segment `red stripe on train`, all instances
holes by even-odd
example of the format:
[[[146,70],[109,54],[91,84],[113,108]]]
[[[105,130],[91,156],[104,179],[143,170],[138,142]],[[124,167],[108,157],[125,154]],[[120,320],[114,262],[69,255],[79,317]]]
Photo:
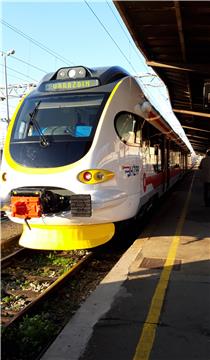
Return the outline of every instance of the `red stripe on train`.
[[[144,172],[143,179],[143,187],[145,192],[146,190],[147,185],[148,185],[152,184],[154,188],[155,188],[163,184],[166,179],[166,173],[162,172],[161,173],[146,177],[146,175]],[[169,169],[170,173],[170,178],[171,178],[180,174],[182,170],[179,168]]]

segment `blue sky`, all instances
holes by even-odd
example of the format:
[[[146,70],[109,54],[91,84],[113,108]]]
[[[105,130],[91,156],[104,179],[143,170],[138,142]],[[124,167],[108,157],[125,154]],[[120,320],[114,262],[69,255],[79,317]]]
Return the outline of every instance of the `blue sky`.
[[[57,2],[53,1],[47,2],[35,2],[29,1],[21,2],[17,2],[2,1],[2,12],[1,16],[7,24],[1,24],[3,49],[4,52],[14,47],[15,55],[7,58],[8,76],[8,83],[14,83],[28,81],[39,81],[46,72],[54,71],[60,67],[70,65],[85,65],[90,67],[94,66],[119,65],[125,68],[131,73],[145,71],[144,58],[135,46],[112,1],[99,1],[95,2],[75,1]],[[22,32],[29,37],[66,59],[65,63],[54,56],[45,51],[28,39],[22,36],[17,32]],[[20,61],[20,59],[39,68],[41,70],[36,69]],[[1,65],[1,76],[3,69]],[[10,26],[16,29],[11,30]],[[15,73],[14,69],[19,72]]]
[[[60,2],[55,0],[47,1],[33,1],[29,0],[20,2],[7,0],[1,2],[1,20],[4,20],[0,24],[1,32],[2,46],[1,50],[5,52],[11,49],[15,49],[15,54],[6,58],[7,64],[7,72],[8,84],[16,84],[35,83],[41,80],[45,73],[55,71],[59,68],[65,66],[82,65],[90,67],[118,65],[124,68],[132,74],[148,71],[143,55],[136,47],[119,14],[112,1],[89,1],[81,0],[76,1],[68,0]],[[1,55],[0,60],[0,85],[4,88],[4,67],[3,58]],[[9,98],[10,115],[14,112],[17,103],[17,99]],[[2,109],[1,113],[6,111],[6,102],[1,105]]]
[[[145,90],[155,106],[160,112],[164,111],[166,119],[170,117],[177,131],[183,132],[168,104],[166,89],[157,77],[146,75],[150,73],[154,73],[151,68],[147,67],[144,57],[136,47],[113,2],[109,0],[99,1],[82,0],[74,1],[68,0],[60,2],[56,1],[25,1],[20,2],[16,1],[2,1],[1,6],[0,23],[2,46],[1,50],[5,52],[11,49],[15,49],[15,54],[7,57],[7,70],[8,84],[38,83],[46,73],[54,71],[64,66],[83,65],[89,67],[118,65],[124,68],[133,75],[139,74],[143,75],[142,81],[146,84]],[[4,74],[3,59],[1,55],[0,72],[0,85],[4,87]],[[14,112],[18,99],[9,99],[10,115]],[[1,105],[1,114],[5,113],[6,106],[4,101]]]

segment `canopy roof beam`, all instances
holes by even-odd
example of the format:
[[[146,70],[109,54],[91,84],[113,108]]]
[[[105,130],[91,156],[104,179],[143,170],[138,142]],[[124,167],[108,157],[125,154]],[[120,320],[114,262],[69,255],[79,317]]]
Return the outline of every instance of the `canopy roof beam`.
[[[186,110],[173,108],[173,111],[177,113],[186,114],[190,115],[203,117],[210,118],[210,114],[201,112],[197,112],[190,110]]]
[[[206,132],[210,133],[210,130],[201,129],[188,126],[181,125],[183,126],[181,127],[188,129],[197,131]]]
[[[152,61],[146,61],[147,65],[153,67],[157,67],[167,69],[174,71],[175,71],[194,72],[202,74],[207,74],[209,77],[210,73],[210,67],[209,65],[195,64],[186,64],[186,66],[183,66],[183,64],[177,63],[172,63],[168,64],[160,62]]]

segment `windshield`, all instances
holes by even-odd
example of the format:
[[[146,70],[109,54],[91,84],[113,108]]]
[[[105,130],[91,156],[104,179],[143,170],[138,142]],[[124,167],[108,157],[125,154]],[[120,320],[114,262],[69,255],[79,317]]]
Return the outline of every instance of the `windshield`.
[[[33,122],[30,121],[31,117],[30,115],[38,104],[36,115],[36,121],[44,135],[56,136],[59,135],[75,137],[91,137],[97,125],[97,114],[103,99],[102,95],[77,95],[76,96],[62,97],[58,96],[46,98],[30,99],[26,100],[22,109],[16,121],[15,127],[12,136],[12,140],[31,140],[39,135],[36,127]]]
[[[17,116],[11,136],[10,149],[12,157],[18,162],[26,166],[41,167],[49,167],[66,165],[78,160],[87,152],[91,145],[102,109],[102,105],[104,98],[104,94],[80,94],[76,95],[72,94],[67,96],[61,95],[39,97],[26,99]],[[27,154],[36,150],[37,155],[35,161],[27,160]],[[62,153],[62,149],[67,152],[68,156]],[[43,139],[46,142],[47,146],[43,146]],[[54,155],[59,150],[60,155]],[[28,155],[29,160],[32,157]],[[41,154],[42,159],[39,158]]]

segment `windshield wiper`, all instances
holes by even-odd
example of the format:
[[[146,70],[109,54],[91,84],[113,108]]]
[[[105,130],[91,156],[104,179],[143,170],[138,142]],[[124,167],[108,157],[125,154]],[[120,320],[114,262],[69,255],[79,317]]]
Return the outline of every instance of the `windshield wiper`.
[[[39,124],[36,119],[37,111],[38,113],[38,108],[41,102],[42,101],[39,101],[32,112],[33,113],[29,113],[30,119],[30,124],[32,124],[36,129],[40,137],[40,145],[44,147],[46,147],[50,144],[47,138],[43,134]]]

